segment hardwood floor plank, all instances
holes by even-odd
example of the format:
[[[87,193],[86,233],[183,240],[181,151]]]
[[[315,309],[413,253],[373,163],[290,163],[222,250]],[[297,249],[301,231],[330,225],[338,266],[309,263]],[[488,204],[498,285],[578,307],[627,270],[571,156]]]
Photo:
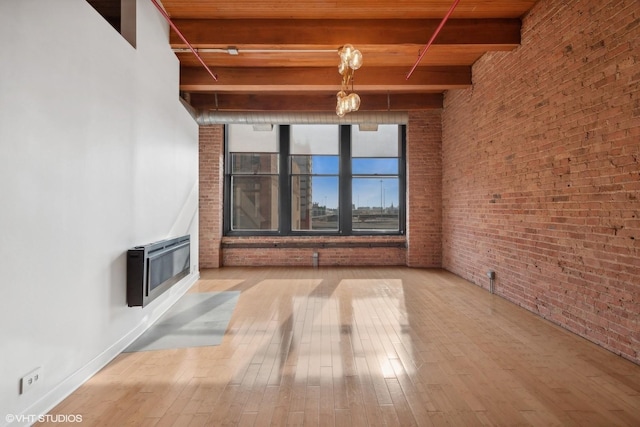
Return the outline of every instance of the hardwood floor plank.
[[[257,414],[257,417],[255,421],[255,426],[259,427],[266,426],[270,426],[274,412],[276,403],[278,398],[279,390],[279,386],[268,386],[264,391]]]
[[[331,366],[325,366],[321,368],[320,389],[319,412],[319,416],[320,424],[326,426],[333,426],[335,423],[335,408],[333,386],[333,378]]]
[[[413,426],[417,425],[417,421],[416,421],[400,385],[396,378],[391,378],[386,380],[387,386],[389,390],[398,421],[401,426]]]
[[[367,424],[371,426],[376,426],[381,425],[382,419],[379,402],[372,382],[367,362],[365,356],[356,357],[356,364],[358,371],[358,379],[362,386],[362,401],[364,406],[364,410],[366,414]]]
[[[252,427],[255,425],[258,415],[256,412],[243,412],[238,423],[238,427]]]
[[[338,427],[352,427],[353,425],[352,423],[350,410],[346,409],[337,409],[335,412],[335,426]]]
[[[304,412],[290,412],[287,421],[287,426],[295,427],[299,427],[304,425]]]
[[[307,387],[305,399],[305,406],[303,424],[305,426],[319,426],[320,420],[319,414],[320,410],[320,386],[311,385]]]
[[[357,376],[349,376],[344,378],[346,394],[351,422],[352,422],[352,426],[363,426],[367,425],[367,415],[364,407],[362,385]]]

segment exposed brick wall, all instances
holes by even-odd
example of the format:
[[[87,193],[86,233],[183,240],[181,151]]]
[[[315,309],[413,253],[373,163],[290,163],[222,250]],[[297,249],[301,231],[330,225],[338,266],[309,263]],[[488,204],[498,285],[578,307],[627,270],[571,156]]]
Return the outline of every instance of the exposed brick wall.
[[[228,266],[313,266],[313,252],[318,253],[318,266],[325,266],[405,265],[406,253],[404,236],[381,236],[315,237],[224,237],[223,242],[223,265]],[[246,247],[257,243],[263,247]]]
[[[201,126],[199,130],[199,258],[200,268],[219,268],[221,259],[220,246],[222,235],[223,165],[223,125],[215,126]]]
[[[407,265],[413,267],[441,267],[442,261],[442,155],[441,111],[410,112],[407,130],[407,235]]]
[[[616,1],[590,0],[540,1],[523,21],[522,44],[515,52],[487,54],[473,66],[474,89],[447,93],[443,115],[443,265],[447,269],[483,287],[488,287],[487,269],[495,269],[498,294],[635,362],[640,364],[640,10],[638,0]]]

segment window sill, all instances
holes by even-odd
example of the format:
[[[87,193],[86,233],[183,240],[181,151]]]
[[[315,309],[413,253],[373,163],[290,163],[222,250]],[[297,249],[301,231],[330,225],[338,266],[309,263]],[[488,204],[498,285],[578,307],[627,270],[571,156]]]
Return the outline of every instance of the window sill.
[[[384,247],[407,248],[406,236],[342,236],[308,237],[304,236],[296,237],[289,236],[285,237],[254,236],[248,237],[231,237],[227,236],[222,239],[221,246],[226,249],[267,248],[377,248]]]

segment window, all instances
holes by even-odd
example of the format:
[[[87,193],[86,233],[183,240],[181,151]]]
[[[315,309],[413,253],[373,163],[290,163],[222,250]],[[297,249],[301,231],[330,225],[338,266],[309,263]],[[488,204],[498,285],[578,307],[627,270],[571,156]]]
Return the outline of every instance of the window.
[[[338,219],[339,213],[338,204],[339,188],[339,127],[324,125],[292,125],[291,129],[290,148],[291,204],[291,227],[292,231],[313,230],[338,231],[339,227]]]
[[[400,181],[399,144],[391,143],[398,140],[398,133],[397,126],[387,125],[380,125],[377,132],[361,132],[356,126],[352,130],[352,191],[354,206],[352,210],[352,226],[354,230],[377,230],[400,231],[400,214],[399,203]]]
[[[404,230],[404,125],[379,125],[377,131],[360,131],[357,126],[337,125],[282,125],[266,131],[257,130],[251,125],[226,125],[225,184],[224,222],[226,235],[311,235],[402,234]]]
[[[260,138],[254,138],[252,125],[235,125],[228,128],[230,180],[231,230],[260,231],[277,231],[279,227],[279,211],[278,154],[277,133],[275,129],[268,132],[260,132]]]

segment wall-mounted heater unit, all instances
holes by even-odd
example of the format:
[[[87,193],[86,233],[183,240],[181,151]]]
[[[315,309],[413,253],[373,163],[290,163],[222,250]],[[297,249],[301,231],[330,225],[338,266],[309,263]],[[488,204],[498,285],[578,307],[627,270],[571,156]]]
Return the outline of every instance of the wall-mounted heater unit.
[[[139,306],[144,307],[190,273],[190,235],[164,240],[146,245],[138,246],[128,250],[127,257],[127,303],[129,307]]]

